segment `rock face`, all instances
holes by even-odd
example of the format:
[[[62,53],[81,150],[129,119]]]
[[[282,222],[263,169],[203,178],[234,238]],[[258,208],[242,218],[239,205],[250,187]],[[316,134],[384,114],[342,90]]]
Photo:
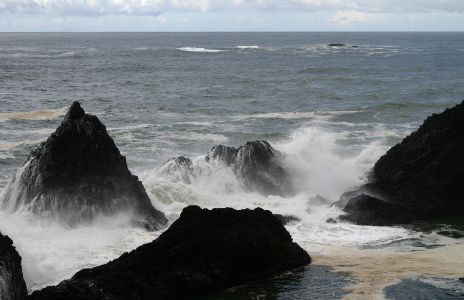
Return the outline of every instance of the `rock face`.
[[[30,157],[23,167],[16,173],[6,190],[2,203],[2,208],[11,211],[26,209],[35,214],[59,219],[70,225],[93,220],[98,215],[111,216],[120,213],[130,214],[134,222],[150,229],[156,229],[167,223],[165,216],[153,207],[141,182],[128,169],[125,158],[120,153],[113,140],[107,132],[105,127],[96,116],[86,114],[78,102],[74,102],[57,130],[38,148],[31,153]]]
[[[64,281],[56,286],[48,287],[31,295],[29,299],[38,300],[45,299],[49,300],[68,299],[76,300],[117,299],[178,299],[187,298],[269,277],[288,270],[304,266],[311,262],[310,256],[294,242],[280,221],[270,212],[258,208],[253,210],[236,210],[229,208],[206,210],[193,205],[184,209],[179,219],[156,240],[140,247],[103,266],[83,270],[77,273],[69,280]]]
[[[266,195],[277,195],[281,196],[293,194],[294,190],[290,181],[288,174],[282,165],[282,154],[271,146],[267,141],[252,141],[238,148],[222,145],[214,146],[208,153],[205,158],[206,163],[218,162],[232,169],[238,180],[243,184],[246,189]],[[160,169],[159,176],[169,176],[177,180],[181,180],[186,183],[191,183],[191,177],[197,173],[201,174],[201,170],[197,170],[200,166],[195,166],[191,159],[183,157],[177,157],[169,159]]]
[[[399,224],[425,220],[455,219],[463,221],[464,217],[464,197],[461,190],[464,185],[464,101],[462,103],[439,114],[434,114],[427,119],[420,128],[391,149],[377,161],[372,171],[369,182],[356,191],[344,194],[338,204],[348,213],[341,218],[360,224],[383,225]]]
[[[5,236],[0,233],[0,299],[5,300],[18,300],[25,299],[27,292],[26,284],[23,278],[21,263],[21,258],[14,247],[11,239],[7,236]]]

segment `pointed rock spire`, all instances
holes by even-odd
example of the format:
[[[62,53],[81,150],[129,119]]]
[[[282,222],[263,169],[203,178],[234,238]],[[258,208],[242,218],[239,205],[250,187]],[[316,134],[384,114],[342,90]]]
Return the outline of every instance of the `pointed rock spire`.
[[[66,114],[64,120],[69,120],[82,118],[85,114],[85,112],[78,101],[74,101],[76,102],[73,102],[70,108]]]
[[[28,161],[13,178],[0,202],[1,207],[14,211],[21,209],[26,209],[37,215],[50,216],[71,225],[91,221],[99,215],[112,215],[120,213],[132,214],[134,222],[150,229],[158,229],[168,222],[163,213],[154,208],[141,182],[128,169],[125,157],[121,155],[117,147],[104,126],[96,116],[86,114],[78,102],[74,102],[57,130],[38,148],[32,151]]]

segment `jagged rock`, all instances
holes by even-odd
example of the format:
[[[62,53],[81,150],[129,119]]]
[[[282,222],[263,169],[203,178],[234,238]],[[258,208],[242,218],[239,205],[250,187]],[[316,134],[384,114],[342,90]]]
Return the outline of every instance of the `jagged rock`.
[[[290,215],[274,214],[275,217],[280,220],[283,225],[288,225],[286,224],[294,222],[298,222],[301,220],[297,217],[292,215]]]
[[[426,119],[420,128],[391,149],[377,161],[373,169],[368,182],[356,191],[345,194],[338,204],[348,214],[340,217],[359,224],[382,225],[400,224],[423,220],[438,220],[446,218],[445,223],[452,219],[462,222],[464,218],[464,197],[462,193],[464,182],[464,101],[462,103],[439,114],[435,114]]]
[[[206,163],[218,162],[231,168],[239,181],[243,184],[245,188],[251,191],[255,191],[265,195],[278,195],[283,196],[293,194],[294,190],[290,181],[289,176],[282,165],[282,154],[265,141],[252,141],[238,148],[222,145],[214,146],[205,157]],[[198,174],[202,174],[201,166],[194,165],[190,159],[183,157],[176,157],[169,160],[161,166],[158,172],[158,176],[168,177],[176,181],[182,181],[186,183],[190,183],[192,178]]]
[[[284,195],[293,193],[290,183],[288,179],[288,175],[281,165],[281,154],[266,141],[247,142],[245,145],[238,148],[228,147],[223,145],[215,146],[208,154],[206,158],[208,160],[212,159],[219,160],[232,167],[235,173],[248,189],[254,190],[265,195]]]
[[[141,182],[128,169],[125,157],[121,155],[113,140],[107,132],[105,127],[96,116],[86,114],[78,102],[74,102],[57,130],[38,148],[32,151],[28,161],[16,173],[7,188],[2,203],[2,208],[11,211],[26,209],[37,215],[52,217],[71,225],[92,220],[99,215],[111,216],[119,213],[132,214],[134,222],[150,229],[157,229],[167,223],[165,216],[153,207]]]
[[[21,262],[21,258],[14,247],[11,239],[7,236],[5,236],[0,233],[0,299],[5,300],[24,300],[27,294],[27,290],[22,271]]]
[[[200,295],[272,276],[288,270],[304,266],[311,262],[310,256],[294,242],[280,221],[270,212],[259,208],[252,210],[237,210],[226,208],[207,210],[192,205],[183,210],[179,218],[157,239],[134,250],[107,264],[78,272],[72,278],[57,285],[33,293],[29,299],[34,300],[56,300],[137,299],[141,300],[164,299],[181,299]]]
[[[180,157],[175,157],[171,158],[161,166],[157,173],[158,173],[158,176],[167,177],[174,181],[178,181],[183,182],[189,184],[191,183],[191,177],[194,176],[193,172],[194,172],[192,159],[182,156],[178,156]]]

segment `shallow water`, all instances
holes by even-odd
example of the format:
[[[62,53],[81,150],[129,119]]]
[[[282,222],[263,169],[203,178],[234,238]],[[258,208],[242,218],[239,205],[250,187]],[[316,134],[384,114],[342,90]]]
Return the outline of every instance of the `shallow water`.
[[[419,126],[426,116],[458,103],[464,96],[464,33],[324,33],[132,34],[1,34],[0,40],[0,188],[4,189],[14,171],[26,161],[30,151],[54,131],[72,101],[79,100],[87,111],[99,117],[128,161],[131,170],[141,178],[155,206],[165,212],[172,222],[186,205],[195,204],[205,207],[265,208],[277,213],[296,216],[301,220],[286,225],[294,239],[314,256],[315,266],[286,281],[278,279],[226,294],[227,299],[238,299],[248,293],[275,295],[276,299],[298,299],[296,293],[321,299],[333,297],[400,298],[403,279],[413,277],[454,279],[462,265],[462,239],[451,239],[430,231],[426,233],[403,228],[358,226],[344,223],[328,224],[327,219],[341,213],[315,200],[318,195],[333,203],[344,192],[362,183],[366,172],[385,151]],[[129,227],[124,216],[99,220],[94,224],[71,229],[26,215],[0,212],[0,230],[12,237],[23,259],[23,268],[29,289],[33,290],[69,277],[79,269],[101,264],[154,238],[160,234]],[[287,156],[285,163],[298,190],[293,197],[266,196],[247,191],[229,169],[219,165],[207,166],[202,163],[205,153],[216,144],[240,145],[255,139],[265,139]],[[170,157],[180,155],[193,158],[201,171],[189,185],[173,178],[159,176],[159,167]],[[343,42],[349,47],[326,47],[330,42]],[[334,290],[314,288],[326,284]],[[460,257],[450,261],[447,256],[451,254]],[[416,295],[427,295],[419,288]]]

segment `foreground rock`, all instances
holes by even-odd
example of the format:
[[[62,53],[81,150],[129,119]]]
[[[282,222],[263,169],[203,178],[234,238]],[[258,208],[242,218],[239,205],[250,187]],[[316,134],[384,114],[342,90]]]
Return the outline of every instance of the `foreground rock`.
[[[378,160],[373,169],[369,182],[356,191],[344,194],[338,204],[348,213],[340,218],[360,224],[375,225],[384,225],[401,224],[424,220],[448,223],[464,223],[464,197],[461,190],[464,185],[464,102],[441,113],[430,116],[417,131],[413,133],[391,149],[382,157]]]
[[[23,277],[21,263],[21,258],[14,247],[11,239],[7,236],[5,236],[0,233],[0,299],[5,300],[20,300],[25,298],[27,294],[27,289]]]
[[[15,211],[23,209],[29,210],[35,214],[59,219],[70,225],[90,221],[99,215],[112,216],[121,213],[130,215],[133,222],[144,226],[150,229],[156,229],[167,223],[165,216],[153,207],[141,182],[128,169],[125,158],[120,153],[113,140],[97,117],[85,113],[78,102],[74,102],[61,124],[53,134],[37,149],[32,152],[29,159],[15,175],[6,190],[2,203],[2,208],[11,211]]]
[[[294,242],[280,221],[269,212],[258,208],[253,210],[235,210],[230,208],[207,210],[193,205],[184,209],[179,219],[172,224],[170,228],[154,241],[138,248],[103,266],[80,271],[69,280],[64,281],[58,285],[34,292],[29,298],[34,300],[45,299],[49,300],[68,299],[76,300],[107,299],[176,299],[187,298],[273,276],[282,272],[307,265],[311,260],[310,256]]]
[[[231,168],[238,180],[243,184],[246,189],[266,195],[276,195],[283,196],[293,194],[294,190],[290,181],[289,176],[282,164],[283,155],[275,149],[266,141],[253,141],[237,148],[223,145],[214,146],[205,157],[205,162],[209,164],[219,163],[219,165]],[[178,157],[169,159],[160,169],[159,176],[168,176],[173,179],[190,184],[192,179],[197,174],[202,174],[201,165],[195,165],[191,159],[183,157]]]

